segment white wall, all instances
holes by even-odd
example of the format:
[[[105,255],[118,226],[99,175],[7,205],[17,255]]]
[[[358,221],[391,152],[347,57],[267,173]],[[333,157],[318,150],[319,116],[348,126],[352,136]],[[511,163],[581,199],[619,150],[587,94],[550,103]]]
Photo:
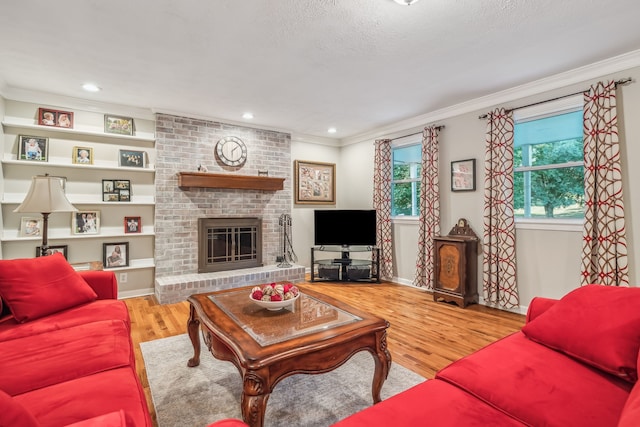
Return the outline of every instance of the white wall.
[[[292,199],[292,242],[293,248],[298,258],[298,264],[309,268],[311,263],[310,252],[314,242],[314,237],[313,233],[314,221],[313,211],[316,209],[335,209],[341,207],[340,198],[340,193],[344,182],[343,169],[338,165],[340,161],[340,147],[327,145],[320,143],[309,142],[292,135],[291,151],[292,169],[294,160],[303,160],[336,164],[336,182],[337,186],[336,191],[337,195],[336,200],[336,205],[296,205]]]
[[[486,121],[477,118],[495,107],[444,117],[433,124],[446,126],[440,133],[441,234],[447,234],[460,216],[466,218],[480,238],[483,232],[483,211],[484,157]],[[516,250],[521,308],[525,310],[533,296],[560,297],[579,286],[579,277],[582,237],[580,232],[562,231],[547,231],[518,229]],[[640,168],[634,165],[640,158],[640,122],[636,118],[640,116],[640,84],[633,83],[618,89],[618,110],[621,141],[623,176],[625,187],[625,207],[629,260],[630,281],[634,286],[637,282],[636,266],[640,266],[640,256],[636,248],[640,246],[640,235],[634,232],[634,219],[640,211],[640,198],[630,185],[640,180]],[[373,147],[373,139],[346,145],[339,150],[338,179],[338,208],[364,209],[372,207]],[[412,283],[414,278],[417,244],[417,223],[406,220],[394,222],[394,277],[400,283]],[[584,90],[597,81],[632,77],[634,81],[640,81],[640,68],[634,68],[531,96],[526,97],[496,106],[516,107]],[[450,161],[476,158],[476,192],[455,193],[450,192]],[[300,214],[300,209],[296,209],[298,222],[297,245],[307,251],[312,241],[313,217]],[[294,158],[306,158],[314,155],[306,152],[307,146],[299,145]],[[482,296],[482,258],[478,257],[479,272],[478,289]],[[300,263],[308,266],[308,255],[300,258]],[[397,131],[397,135],[413,133],[416,129],[408,129],[403,133]],[[310,235],[302,236],[306,227]]]

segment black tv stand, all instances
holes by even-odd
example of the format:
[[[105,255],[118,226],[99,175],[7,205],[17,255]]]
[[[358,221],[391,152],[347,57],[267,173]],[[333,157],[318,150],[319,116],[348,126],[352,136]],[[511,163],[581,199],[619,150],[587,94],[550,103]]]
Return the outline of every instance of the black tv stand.
[[[353,281],[380,282],[379,266],[380,264],[380,248],[372,246],[317,246],[311,248],[311,271],[310,278],[311,282],[318,281]],[[316,259],[316,252],[323,253],[339,253],[340,257],[321,259]],[[369,259],[351,257],[352,253],[364,253],[371,252]]]

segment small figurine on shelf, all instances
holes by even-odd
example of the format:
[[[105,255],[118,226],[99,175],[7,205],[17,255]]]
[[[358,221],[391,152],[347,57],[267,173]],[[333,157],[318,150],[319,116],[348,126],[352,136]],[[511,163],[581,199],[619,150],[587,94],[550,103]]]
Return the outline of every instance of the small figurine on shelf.
[[[208,172],[208,170],[206,166],[200,164],[199,166],[198,164],[198,169],[197,167],[198,172],[202,172],[204,173]]]

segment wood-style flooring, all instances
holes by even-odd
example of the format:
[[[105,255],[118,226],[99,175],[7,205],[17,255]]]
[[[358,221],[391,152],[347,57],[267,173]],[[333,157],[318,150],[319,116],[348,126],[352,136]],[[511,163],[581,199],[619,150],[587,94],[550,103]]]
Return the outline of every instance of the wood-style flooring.
[[[477,350],[486,345],[520,329],[524,323],[524,316],[478,305],[471,305],[464,309],[442,302],[434,303],[432,294],[417,288],[387,282],[376,284],[315,282],[300,284],[302,290],[306,287],[328,294],[348,304],[368,312],[374,313],[390,322],[387,337],[388,345],[393,361],[427,378],[432,378],[437,371],[452,362]],[[150,411],[155,423],[155,415],[139,343],[185,333],[189,310],[188,302],[164,305],[158,304],[153,296],[125,299],[132,319],[132,335],[138,374],[142,381]],[[203,352],[202,357],[213,357]],[[185,355],[185,363],[191,355]]]

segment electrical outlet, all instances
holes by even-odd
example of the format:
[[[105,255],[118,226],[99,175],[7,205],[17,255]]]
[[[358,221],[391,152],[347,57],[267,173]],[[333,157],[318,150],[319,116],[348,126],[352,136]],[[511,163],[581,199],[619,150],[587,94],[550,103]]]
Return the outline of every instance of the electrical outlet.
[[[119,282],[124,283],[126,283],[128,278],[128,274],[126,273],[120,273],[119,278]]]

